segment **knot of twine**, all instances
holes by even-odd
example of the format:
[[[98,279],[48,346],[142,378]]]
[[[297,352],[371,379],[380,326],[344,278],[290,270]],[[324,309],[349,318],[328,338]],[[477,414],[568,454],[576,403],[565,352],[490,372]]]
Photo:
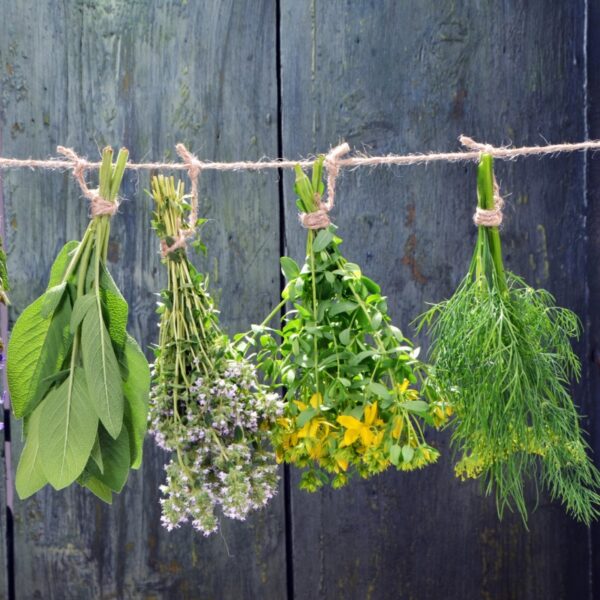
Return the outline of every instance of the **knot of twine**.
[[[167,245],[166,240],[161,240],[161,255],[163,259],[168,257],[172,253],[181,248],[186,248],[187,244],[187,239],[195,235],[196,224],[198,217],[198,192],[199,178],[202,168],[201,162],[186,148],[184,144],[180,143],[176,145],[176,151],[186,166],[191,185],[190,200],[190,210],[188,222],[188,228],[184,229],[180,227],[178,233],[176,240],[171,245]]]
[[[498,227],[502,224],[503,218],[504,201],[500,193],[499,186],[494,175],[493,186],[494,209],[484,209],[477,207],[473,217],[473,221],[476,226],[493,227]]]
[[[343,143],[330,150],[330,152],[325,156],[324,164],[327,174],[327,200],[323,201],[319,196],[315,198],[318,208],[316,211],[309,213],[300,213],[299,218],[301,223],[304,228],[313,230],[327,228],[331,222],[328,214],[334,206],[335,198],[335,187],[340,168],[339,159],[350,151],[350,147],[347,143]]]
[[[108,216],[112,217],[118,210],[119,202],[116,200],[112,202],[102,197],[99,193],[99,189],[89,189],[85,181],[85,171],[89,165],[88,161],[78,156],[73,149],[61,146],[58,146],[56,151],[71,160],[73,164],[73,177],[79,185],[82,192],[83,196],[90,200],[90,213],[92,217],[103,216]]]

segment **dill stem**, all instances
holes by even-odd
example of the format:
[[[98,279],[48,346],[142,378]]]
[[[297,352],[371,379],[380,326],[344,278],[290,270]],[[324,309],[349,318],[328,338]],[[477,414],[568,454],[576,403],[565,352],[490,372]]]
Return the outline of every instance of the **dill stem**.
[[[494,201],[493,156],[484,153],[481,159],[478,169],[477,187],[479,207],[486,210],[492,210],[495,208]],[[501,241],[499,232],[497,227],[484,227],[484,233],[487,237],[492,258],[496,274],[497,281],[500,292],[504,294],[508,292],[502,257]],[[480,232],[482,228],[480,225]]]

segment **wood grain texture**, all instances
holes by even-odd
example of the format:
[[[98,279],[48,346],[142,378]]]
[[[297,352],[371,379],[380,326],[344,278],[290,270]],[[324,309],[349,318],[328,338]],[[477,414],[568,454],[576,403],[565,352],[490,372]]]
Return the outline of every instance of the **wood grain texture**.
[[[283,151],[288,158],[324,150],[341,140],[376,154],[456,149],[460,132],[491,143],[533,144],[584,138],[583,3],[431,1],[413,2],[332,0],[328,2],[282,0]],[[526,532],[513,514],[498,522],[493,499],[480,497],[477,486],[454,479],[447,435],[431,435],[444,454],[443,461],[416,474],[388,473],[338,491],[326,490],[313,495],[295,489],[292,496],[293,558],[296,598],[438,600],[587,598],[591,596],[588,532],[564,515],[561,507],[542,498]],[[476,202],[474,165],[436,165],[344,172],[339,182],[333,219],[339,226],[346,258],[362,265],[365,273],[381,283],[395,321],[407,332],[411,319],[425,309],[425,304],[448,297],[467,270],[476,232],[470,220]],[[507,267],[555,293],[558,301],[586,319],[586,284],[584,162],[580,155],[555,159],[522,161],[497,165],[497,175],[509,201],[503,235]],[[286,243],[291,256],[302,260],[304,236],[295,216],[291,176],[285,178]],[[584,358],[584,382],[587,371],[587,332],[577,349]]]
[[[52,156],[59,142],[95,158],[103,144],[126,145],[134,159],[154,158],[175,159],[174,143],[181,141],[204,158],[215,160],[256,159],[276,149],[275,4],[270,0],[199,2],[120,0],[48,2],[1,2],[0,51],[3,153],[18,156]],[[106,507],[82,490],[72,489],[59,493],[47,490],[17,505],[16,546],[16,586],[18,599],[179,598],[281,598],[286,584],[282,495],[246,523],[224,522],[221,534],[207,539],[187,528],[169,534],[160,527],[159,487],[166,455],[147,442],[143,469],[131,476],[128,485],[112,507]],[[197,262],[210,273],[214,291],[221,297],[222,319],[231,331],[243,330],[266,313],[279,296],[277,175],[234,174],[206,175],[201,178],[201,213],[212,220],[204,228],[210,256]],[[3,179],[7,205],[9,266],[14,280],[12,319],[45,287],[49,265],[64,241],[81,236],[89,212],[69,174],[12,172]],[[127,175],[121,192],[125,200],[113,223],[108,265],[130,304],[129,330],[147,349],[157,338],[154,294],[166,281],[153,232],[149,228],[151,205],[143,190],[148,188],[148,175]]]

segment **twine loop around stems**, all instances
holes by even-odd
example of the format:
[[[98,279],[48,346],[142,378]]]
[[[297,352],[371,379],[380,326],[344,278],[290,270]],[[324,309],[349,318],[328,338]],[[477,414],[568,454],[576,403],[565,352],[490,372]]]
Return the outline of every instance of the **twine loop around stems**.
[[[502,224],[503,216],[504,200],[500,194],[499,186],[494,175],[493,184],[494,209],[484,209],[477,207],[473,217],[473,221],[476,226],[493,227],[498,227]]]
[[[184,229],[180,227],[177,237],[173,244],[167,245],[166,240],[161,240],[161,254],[162,258],[166,258],[171,253],[181,248],[185,248],[187,244],[187,239],[195,235],[196,225],[198,218],[198,192],[199,178],[202,168],[200,161],[190,152],[183,143],[176,144],[176,151],[186,166],[191,185],[190,200],[190,211],[188,221],[188,227]]]
[[[327,200],[323,202],[319,196],[315,198],[318,208],[316,211],[309,213],[300,213],[299,218],[301,223],[304,228],[313,230],[327,228],[331,222],[328,214],[334,206],[335,200],[335,187],[340,168],[340,162],[341,157],[350,151],[350,147],[347,143],[343,143],[331,149],[325,158],[324,164],[327,174]]]
[[[73,177],[80,187],[82,193],[90,202],[90,211],[91,217],[104,216],[112,217],[118,210],[119,204],[118,199],[113,202],[102,197],[99,192],[99,189],[89,189],[85,181],[85,171],[89,165],[88,161],[78,156],[76,152],[71,148],[64,147],[59,145],[57,148],[57,152],[70,159],[73,165]]]

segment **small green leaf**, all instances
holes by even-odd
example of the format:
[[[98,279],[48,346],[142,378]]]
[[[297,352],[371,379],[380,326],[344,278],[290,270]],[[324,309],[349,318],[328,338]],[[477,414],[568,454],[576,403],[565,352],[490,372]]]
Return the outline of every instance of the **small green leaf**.
[[[61,301],[67,285],[66,281],[59,284],[48,289],[43,296],[44,300],[40,312],[41,318],[49,318],[54,312]]]
[[[299,267],[295,261],[289,257],[285,256],[280,258],[281,265],[283,274],[288,281],[294,279],[300,275],[300,271]]]
[[[383,399],[387,399],[390,397],[390,393],[388,389],[383,385],[379,383],[375,382],[368,382],[370,383],[366,386],[368,390],[377,396]]]
[[[358,308],[358,304],[354,302],[350,301],[338,301],[340,302],[333,303],[331,307],[328,312],[329,316],[333,317],[341,313],[351,313]]]
[[[312,246],[313,252],[317,253],[325,249],[332,241],[334,237],[334,233],[328,228],[319,231],[314,240]]]
[[[410,446],[405,444],[402,448],[402,455],[403,461],[409,463],[412,459],[414,455],[414,449]]]
[[[389,454],[390,458],[390,461],[392,464],[397,466],[400,460],[400,457],[402,450],[400,446],[396,444],[395,444],[391,446]]]
[[[310,407],[300,413],[296,420],[297,427],[303,427],[307,423],[315,416],[316,416],[317,412],[314,408]]]
[[[80,244],[80,241],[68,241],[62,248],[56,258],[51,268],[47,290],[61,283],[64,274],[72,258]]]
[[[339,334],[339,339],[342,344],[347,345],[350,343],[351,339],[351,332],[350,328],[348,328],[344,330]]]
[[[408,411],[416,413],[423,413],[428,411],[429,407],[428,403],[422,400],[416,400],[410,401],[400,403],[400,406],[404,408]]]

